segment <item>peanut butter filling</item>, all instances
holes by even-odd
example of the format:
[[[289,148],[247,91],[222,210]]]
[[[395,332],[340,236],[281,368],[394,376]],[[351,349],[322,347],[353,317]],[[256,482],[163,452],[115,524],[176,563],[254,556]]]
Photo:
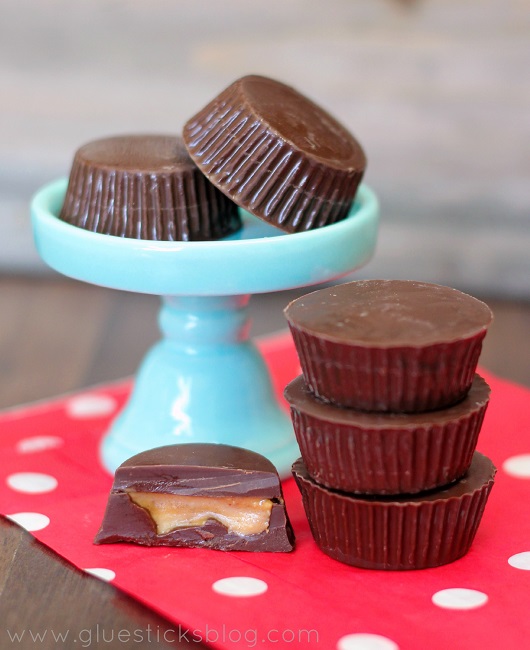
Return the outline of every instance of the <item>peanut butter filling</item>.
[[[129,496],[134,503],[148,511],[157,528],[157,534],[161,535],[176,529],[203,525],[209,520],[216,520],[227,528],[228,532],[232,532],[244,536],[260,534],[268,528],[273,503],[270,499],[244,496],[222,497],[186,496],[174,494],[139,492],[130,491]]]

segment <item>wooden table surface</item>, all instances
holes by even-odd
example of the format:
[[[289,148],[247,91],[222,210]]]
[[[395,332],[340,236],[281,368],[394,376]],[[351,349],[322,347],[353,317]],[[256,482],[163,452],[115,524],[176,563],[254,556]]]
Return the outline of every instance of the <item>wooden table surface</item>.
[[[160,336],[157,324],[159,301],[157,297],[110,290],[60,278],[5,277],[0,275],[0,408],[50,397],[84,387],[134,374],[145,352]],[[494,310],[495,318],[485,340],[481,361],[485,367],[499,375],[530,386],[530,356],[527,338],[530,331],[530,303],[505,301],[479,296]],[[290,300],[310,290],[304,289],[252,297],[253,336],[286,328],[282,310]]]
[[[0,408],[44,398],[133,374],[146,350],[159,336],[156,320],[159,299],[94,287],[68,280],[53,278],[0,277]],[[0,517],[0,648],[43,649],[78,647],[103,648],[174,648],[186,645],[185,641],[178,643],[178,631],[175,626],[107,584],[74,568],[17,526]],[[499,375],[530,386],[530,356],[528,342],[530,327],[530,304],[503,301],[482,296],[494,310],[495,320],[486,338],[481,364]],[[284,328],[282,310],[289,300],[307,290],[254,297],[251,302],[254,335]],[[75,645],[56,641],[51,630],[79,639]],[[10,634],[26,631],[23,640],[10,642]],[[30,631],[47,634],[42,641],[31,640]],[[113,642],[108,642],[112,633],[116,636]],[[205,647],[194,642],[193,647]]]

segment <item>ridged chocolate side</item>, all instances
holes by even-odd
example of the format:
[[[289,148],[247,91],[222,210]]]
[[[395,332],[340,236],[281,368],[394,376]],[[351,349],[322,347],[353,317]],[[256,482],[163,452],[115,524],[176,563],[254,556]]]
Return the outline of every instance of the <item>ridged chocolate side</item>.
[[[470,337],[450,342],[420,347],[376,347],[353,345],[325,339],[306,332],[289,321],[290,328],[298,354],[305,380],[316,396],[339,406],[367,411],[390,412],[420,412],[444,408],[457,402],[465,396],[472,383],[486,331],[481,331]]]
[[[356,425],[327,418],[325,410],[344,411],[331,406],[325,406],[320,416],[306,411],[298,399],[294,401],[287,386],[286,397],[290,402],[293,425],[302,456],[309,476],[323,486],[352,493],[388,495],[416,493],[452,483],[465,474],[471,463],[489,399],[487,384],[477,375],[471,392],[478,394],[476,399],[466,400],[456,408],[444,410],[443,417],[434,418],[439,412],[427,413],[434,416],[432,422],[416,416],[375,415],[363,414]]]
[[[212,240],[226,236],[240,229],[240,221],[235,204],[209,182],[190,160],[187,165],[179,164],[173,168],[137,170],[97,164],[97,161],[85,161],[76,153],[72,167],[64,203],[59,217],[68,223],[94,232],[122,237],[152,240],[183,241]]]
[[[370,569],[405,570],[431,568],[452,562],[466,554],[474,540],[492,486],[495,470],[492,463],[490,475],[477,488],[453,497],[448,489],[429,493],[430,497],[422,502],[417,496],[414,501],[367,500],[328,490],[318,485],[309,478],[301,461],[297,461],[293,466],[293,473],[303,498],[304,505],[314,539],[320,549],[334,559],[353,566]]]
[[[247,104],[243,96],[240,83],[235,82],[184,125],[184,139],[191,156],[209,180],[240,206],[262,219],[288,232],[299,232],[331,224],[346,217],[364,173],[364,160],[361,168],[349,169],[334,168],[317,159],[310,157],[268,126]]]

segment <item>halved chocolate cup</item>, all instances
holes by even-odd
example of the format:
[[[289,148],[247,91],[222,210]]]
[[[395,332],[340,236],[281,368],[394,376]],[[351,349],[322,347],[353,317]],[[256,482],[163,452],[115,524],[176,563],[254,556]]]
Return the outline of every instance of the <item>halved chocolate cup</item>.
[[[293,550],[294,538],[284,503],[280,480],[274,465],[266,458],[250,450],[221,444],[190,443],[170,445],[152,449],[136,455],[126,461],[117,469],[101,527],[95,539],[96,544],[126,542],[149,546],[168,546],[211,549],[224,551],[287,552]]]
[[[307,384],[317,396],[336,405],[367,411],[390,412],[419,412],[444,408],[461,400],[471,387],[486,330],[492,319],[491,310],[481,301],[449,287],[413,281],[385,280],[368,280],[343,284],[310,293],[290,303],[285,311]]]
[[[451,483],[465,474],[471,463],[490,396],[489,386],[480,376],[476,375],[468,395],[461,402],[445,409],[425,413],[405,414],[369,413],[334,406],[315,397],[301,376],[291,382],[285,389],[285,397],[290,404],[293,425],[307,471],[311,478],[325,487],[353,493],[390,495],[421,492]]]
[[[475,537],[494,480],[495,468],[490,459],[476,452],[469,470],[463,478],[447,487],[413,496],[401,497],[359,497],[342,492],[334,491],[319,485],[311,479],[301,459],[293,465],[293,474],[302,494],[304,506],[315,541],[321,550],[332,558],[349,565],[370,569],[395,570],[425,569],[453,562],[467,553]]]

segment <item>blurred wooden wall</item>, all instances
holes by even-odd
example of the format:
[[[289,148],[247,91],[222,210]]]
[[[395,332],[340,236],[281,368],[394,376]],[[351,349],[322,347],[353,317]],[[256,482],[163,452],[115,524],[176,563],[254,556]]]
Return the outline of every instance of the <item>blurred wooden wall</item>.
[[[404,4],[387,0],[270,0],[266,3],[194,0],[111,1],[107,0],[3,0],[0,11],[0,271],[44,271],[32,245],[27,206],[33,192],[45,182],[68,173],[73,151],[87,140],[118,132],[179,132],[185,120],[233,79],[250,72],[270,75],[291,83],[336,114],[363,142],[370,161],[366,179],[381,197],[383,219],[378,253],[361,276],[418,278],[444,283],[484,294],[530,298],[530,12],[527,0],[434,0]]]

